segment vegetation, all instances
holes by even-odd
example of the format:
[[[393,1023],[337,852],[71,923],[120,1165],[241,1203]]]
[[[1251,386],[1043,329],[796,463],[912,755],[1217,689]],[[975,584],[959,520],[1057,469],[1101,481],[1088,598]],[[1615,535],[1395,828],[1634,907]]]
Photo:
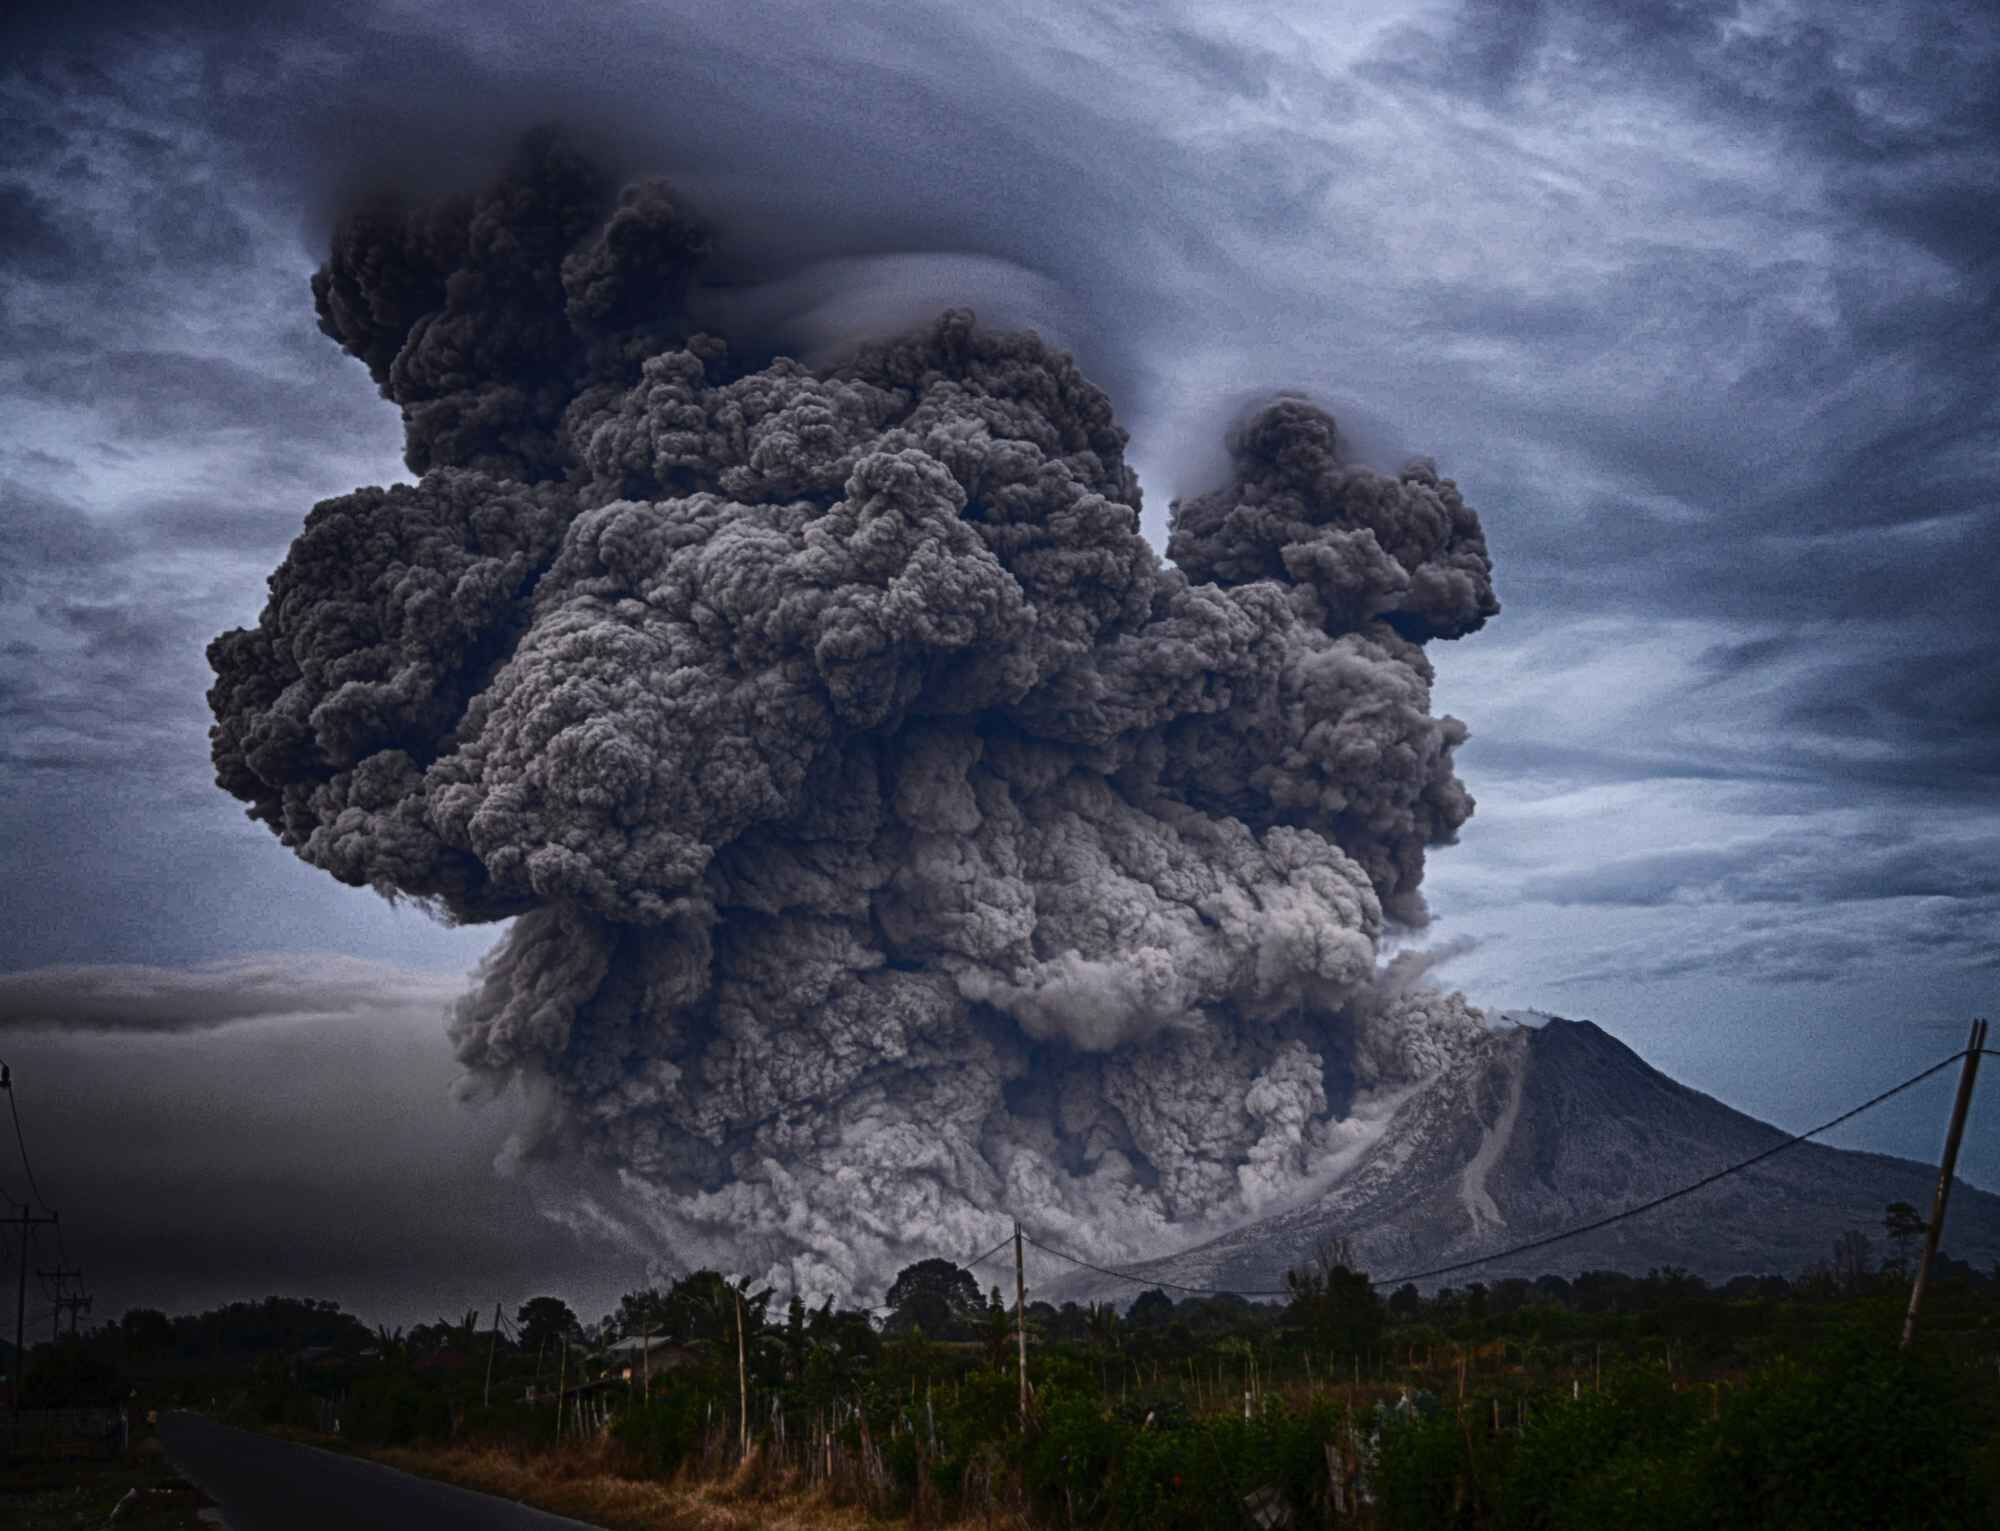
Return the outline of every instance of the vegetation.
[[[74,1531],[105,1526],[121,1502],[134,1495],[131,1507],[121,1512],[115,1524],[121,1531],[200,1531],[204,1525],[196,1512],[208,1502],[154,1456],[140,1456],[120,1461],[72,1460],[38,1460],[0,1465],[0,1523],[15,1531]]]
[[[327,1305],[274,1300],[180,1320],[134,1315],[91,1336],[89,1355],[241,1421],[314,1430],[521,1496],[522,1475],[547,1479],[538,1503],[623,1524],[666,1524],[699,1499],[704,1519],[733,1525],[717,1506],[754,1504],[774,1523],[808,1502],[831,1514],[941,1523],[968,1516],[1055,1527],[1187,1528],[1273,1522],[1415,1528],[1976,1526],[2000,1523],[2000,1277],[1942,1257],[1934,1266],[1920,1345],[1896,1350],[1909,1263],[1843,1239],[1825,1266],[1797,1280],[1748,1276],[1718,1287],[1671,1268],[1640,1277],[1604,1271],[1383,1295],[1332,1246],[1291,1274],[1282,1304],[1141,1292],[1130,1305],[1029,1305],[1031,1417],[1022,1427],[1011,1311],[957,1267],[929,1261],[901,1273],[885,1317],[794,1300],[775,1313],[770,1294],[710,1271],[627,1297],[599,1324],[583,1325],[554,1297],[526,1302],[500,1337],[469,1316],[396,1333],[371,1331]]]

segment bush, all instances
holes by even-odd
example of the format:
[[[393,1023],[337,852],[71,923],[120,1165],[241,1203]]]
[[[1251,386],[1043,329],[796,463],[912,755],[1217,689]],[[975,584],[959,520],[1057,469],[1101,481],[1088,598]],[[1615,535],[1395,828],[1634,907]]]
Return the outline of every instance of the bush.
[[[1105,1497],[1112,1466],[1120,1454],[1122,1432],[1093,1397],[1051,1387],[1044,1392],[1041,1428],[1028,1445],[1024,1464],[1027,1490],[1039,1508],[1069,1525],[1094,1519]]]
[[[464,1409],[460,1422],[459,1439],[487,1444],[532,1447],[552,1444],[555,1438],[553,1404],[511,1400],[493,1405],[471,1404]]]
[[[1469,1524],[1466,1485],[1466,1451],[1458,1418],[1450,1411],[1389,1422],[1383,1426],[1374,1483],[1378,1510],[1385,1525],[1395,1531],[1443,1531]]]
[[[1041,1427],[1024,1448],[1024,1477],[1030,1498],[1049,1520],[1067,1525],[1105,1524],[1126,1531],[1188,1531],[1243,1524],[1247,1496],[1272,1489],[1291,1506],[1300,1525],[1323,1518],[1326,1496],[1326,1443],[1334,1438],[1341,1418],[1329,1404],[1296,1413],[1274,1403],[1249,1421],[1232,1414],[1190,1420],[1184,1411],[1149,1410],[1137,1405],[1116,1412],[1083,1392],[1045,1395]]]
[[[1978,1435],[1956,1379],[1940,1364],[1890,1349],[1880,1334],[1851,1332],[1834,1337],[1803,1365],[1779,1363],[1730,1398],[1694,1458],[1702,1496],[1712,1512],[1726,1511],[1729,1525],[1773,1531],[1841,1524],[1884,1528],[1947,1528],[1979,1522],[1972,1486]]]
[[[20,1393],[23,1407],[33,1409],[99,1408],[117,1406],[125,1396],[126,1384],[120,1371],[73,1339],[65,1338],[59,1345],[39,1347],[34,1353]]]
[[[706,1416],[704,1401],[692,1390],[682,1389],[628,1408],[612,1425],[613,1437],[629,1451],[646,1471],[662,1475],[673,1473],[700,1447]]]
[[[1828,1340],[1803,1363],[1777,1361],[1756,1372],[1714,1410],[1706,1390],[1676,1392],[1660,1374],[1631,1371],[1614,1379],[1606,1394],[1539,1410],[1508,1465],[1498,1522],[1509,1531],[1649,1531],[1700,1525],[1725,1525],[1750,1531],[1795,1531],[1837,1525],[1902,1528],[1971,1526],[1979,1521],[1973,1487],[1978,1434],[1947,1370],[1892,1350],[1880,1334],[1855,1332]],[[1394,1525],[1446,1524],[1445,1485],[1464,1468],[1441,1432],[1437,1441],[1402,1435],[1385,1452],[1385,1476],[1399,1503]]]
[[[1513,1451],[1500,1496],[1500,1524],[1523,1531],[1605,1525],[1613,1515],[1621,1526],[1632,1528],[1654,1523],[1645,1517],[1667,1484],[1649,1465],[1682,1450],[1693,1431],[1700,1429],[1707,1394],[1676,1393],[1663,1374],[1634,1368],[1614,1373],[1605,1391],[1537,1410],[1531,1426]]]
[[[401,1446],[445,1441],[451,1435],[451,1413],[448,1399],[440,1387],[420,1383],[411,1377],[394,1375],[362,1379],[352,1385],[343,1421],[343,1434],[357,1443],[376,1446]]]

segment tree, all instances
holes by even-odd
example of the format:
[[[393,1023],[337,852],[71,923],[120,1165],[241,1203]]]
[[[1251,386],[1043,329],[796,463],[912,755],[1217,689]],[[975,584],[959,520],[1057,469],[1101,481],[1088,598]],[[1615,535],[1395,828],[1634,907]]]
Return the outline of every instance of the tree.
[[[441,1315],[434,1323],[414,1325],[407,1338],[408,1348],[413,1355],[431,1355],[452,1351],[469,1354],[476,1343],[479,1317],[477,1310],[469,1310],[457,1321]]]
[[[652,1286],[622,1294],[613,1321],[619,1336],[624,1338],[641,1337],[647,1334],[660,1335],[668,1329],[668,1293]]]
[[[1897,1201],[1886,1205],[1883,1225],[1886,1235],[1896,1251],[1893,1262],[1894,1267],[1899,1274],[1908,1276],[1910,1245],[1925,1234],[1928,1225],[1912,1204],[1905,1201]]]
[[[1119,1348],[1120,1327],[1118,1310],[1112,1302],[1097,1303],[1092,1302],[1086,1310],[1086,1327],[1094,1347],[1107,1356]]]
[[[173,1324],[162,1311],[146,1308],[136,1308],[127,1311],[118,1323],[129,1353],[134,1356],[156,1355],[170,1349],[174,1342]]]
[[[733,1283],[715,1270],[703,1268],[678,1279],[665,1291],[652,1287],[622,1295],[617,1313],[606,1327],[624,1338],[650,1335],[655,1339],[693,1345],[720,1346],[733,1355],[737,1324],[736,1307],[739,1295],[745,1303],[746,1336],[761,1334],[766,1327],[768,1305],[773,1293],[768,1289],[751,1292],[747,1278]]]
[[[868,1314],[857,1310],[835,1310],[833,1298],[828,1296],[819,1309],[812,1311],[807,1317],[807,1336],[812,1344],[828,1348],[856,1363],[871,1361],[881,1353],[881,1340]]]
[[[1512,1277],[1503,1279],[1494,1286],[1489,1297],[1491,1313],[1496,1317],[1505,1317],[1519,1312],[1533,1300],[1535,1287],[1525,1278]]]
[[[1851,1295],[1858,1292],[1872,1268],[1872,1251],[1870,1241],[1859,1230],[1851,1229],[1838,1236],[1833,1247],[1833,1262],[1835,1276],[1842,1290]]]
[[[802,1296],[795,1291],[788,1302],[784,1343],[788,1379],[796,1381],[802,1375],[807,1351],[806,1308]]]
[[[1578,1274],[1572,1284],[1572,1301],[1578,1311],[1586,1313],[1614,1313],[1635,1311],[1640,1303],[1636,1280],[1624,1272],[1608,1270],[1588,1270]]]
[[[524,1349],[540,1350],[545,1344],[554,1344],[573,1337],[581,1330],[575,1313],[560,1298],[544,1295],[531,1298],[517,1310],[515,1321],[520,1332]]]
[[[1009,1353],[1016,1346],[1016,1334],[1013,1316],[1003,1299],[999,1288],[996,1284],[990,1290],[984,1321],[984,1338],[988,1364],[997,1369],[1005,1366]]]
[[[1290,1296],[1287,1317],[1306,1333],[1309,1343],[1317,1350],[1356,1353],[1372,1348],[1379,1340],[1386,1321],[1382,1302],[1365,1273],[1351,1268],[1342,1258],[1344,1246],[1327,1242],[1317,1249],[1310,1264],[1286,1271],[1285,1284]]]
[[[1388,1305],[1390,1313],[1400,1320],[1414,1319],[1420,1311],[1422,1301],[1419,1289],[1412,1283],[1403,1283],[1390,1297]]]
[[[1140,1293],[1133,1303],[1128,1316],[1133,1328],[1150,1328],[1163,1326],[1171,1320],[1174,1312],[1174,1301],[1160,1288],[1153,1288]]]
[[[886,1302],[893,1311],[886,1326],[892,1333],[906,1333],[915,1328],[931,1339],[964,1339],[976,1333],[985,1305],[971,1272],[946,1259],[933,1257],[901,1269],[887,1293]]]

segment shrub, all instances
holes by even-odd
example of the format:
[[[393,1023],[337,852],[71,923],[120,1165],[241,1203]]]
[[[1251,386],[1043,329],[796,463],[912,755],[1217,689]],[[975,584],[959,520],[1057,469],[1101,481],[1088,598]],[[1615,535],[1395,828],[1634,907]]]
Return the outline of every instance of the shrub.
[[[629,1451],[646,1471],[663,1475],[673,1473],[699,1447],[706,1420],[705,1402],[694,1390],[682,1389],[628,1408],[615,1421],[612,1431],[614,1438]]]
[[[1676,1393],[1663,1374],[1639,1369],[1615,1372],[1603,1394],[1590,1394],[1535,1411],[1532,1424],[1513,1451],[1500,1496],[1501,1524],[1522,1531],[1605,1525],[1613,1507],[1633,1502],[1632,1508],[1615,1512],[1622,1527],[1645,1525],[1647,1495],[1665,1492],[1665,1480],[1648,1465],[1681,1450],[1693,1431],[1700,1429],[1706,1394]]]
[[[442,1389],[405,1376],[392,1375],[362,1379],[351,1387],[343,1422],[345,1436],[358,1443],[377,1446],[400,1446],[448,1440],[452,1429],[449,1402]]]
[[[1044,1394],[1041,1428],[1028,1445],[1024,1467],[1028,1492],[1040,1508],[1070,1525],[1091,1520],[1105,1498],[1112,1466],[1119,1456],[1121,1430],[1096,1400],[1082,1393],[1050,1388]]]
[[[22,1405],[34,1409],[53,1409],[109,1407],[122,1401],[127,1387],[119,1370],[72,1339],[66,1338],[58,1345],[36,1349],[21,1387]]]
[[[1374,1482],[1378,1509],[1384,1524],[1393,1531],[1444,1531],[1467,1524],[1466,1453],[1459,1420],[1448,1411],[1384,1424]]]
[[[1779,1363],[1731,1396],[1695,1459],[1702,1492],[1711,1511],[1726,1511],[1729,1525],[1778,1531],[1841,1524],[1884,1528],[1945,1528],[1974,1525],[1979,1518],[1972,1487],[1978,1416],[1959,1398],[1961,1386],[1943,1365],[1891,1349],[1880,1335],[1851,1331],[1834,1337],[1803,1364]]]

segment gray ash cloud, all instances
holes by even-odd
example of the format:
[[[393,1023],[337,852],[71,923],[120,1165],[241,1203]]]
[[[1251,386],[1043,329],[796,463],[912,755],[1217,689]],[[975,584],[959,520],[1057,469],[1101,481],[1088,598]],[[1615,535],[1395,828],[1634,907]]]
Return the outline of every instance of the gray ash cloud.
[[[483,1080],[525,1077],[548,1105],[543,1131],[620,1171],[638,1219],[675,1259],[706,1252],[816,1292],[873,1285],[905,1259],[1002,1232],[1011,1208],[1101,1254],[1130,1255],[1273,1204],[1312,1182],[1358,1095],[1405,1081],[1477,1031],[1463,1000],[1386,976],[1384,939],[1422,923],[1425,847],[1449,841],[1473,809],[1451,766],[1464,726],[1431,713],[1426,640],[1470,634],[1497,610],[1478,518],[1426,462],[1389,476],[1349,461],[1332,418],[1296,397],[1254,411],[1232,438],[1233,481],[1177,507],[1167,564],[1139,534],[1139,489],[1107,396],[1032,332],[991,332],[962,309],[816,369],[695,319],[720,246],[665,184],[618,189],[553,135],[539,135],[477,196],[417,207],[379,199],[346,218],[313,289],[322,323],[403,410],[416,483],[320,503],[273,578],[262,620],[211,645],[217,780],[307,863],[461,922],[514,920],[450,1023],[461,1060]]]

